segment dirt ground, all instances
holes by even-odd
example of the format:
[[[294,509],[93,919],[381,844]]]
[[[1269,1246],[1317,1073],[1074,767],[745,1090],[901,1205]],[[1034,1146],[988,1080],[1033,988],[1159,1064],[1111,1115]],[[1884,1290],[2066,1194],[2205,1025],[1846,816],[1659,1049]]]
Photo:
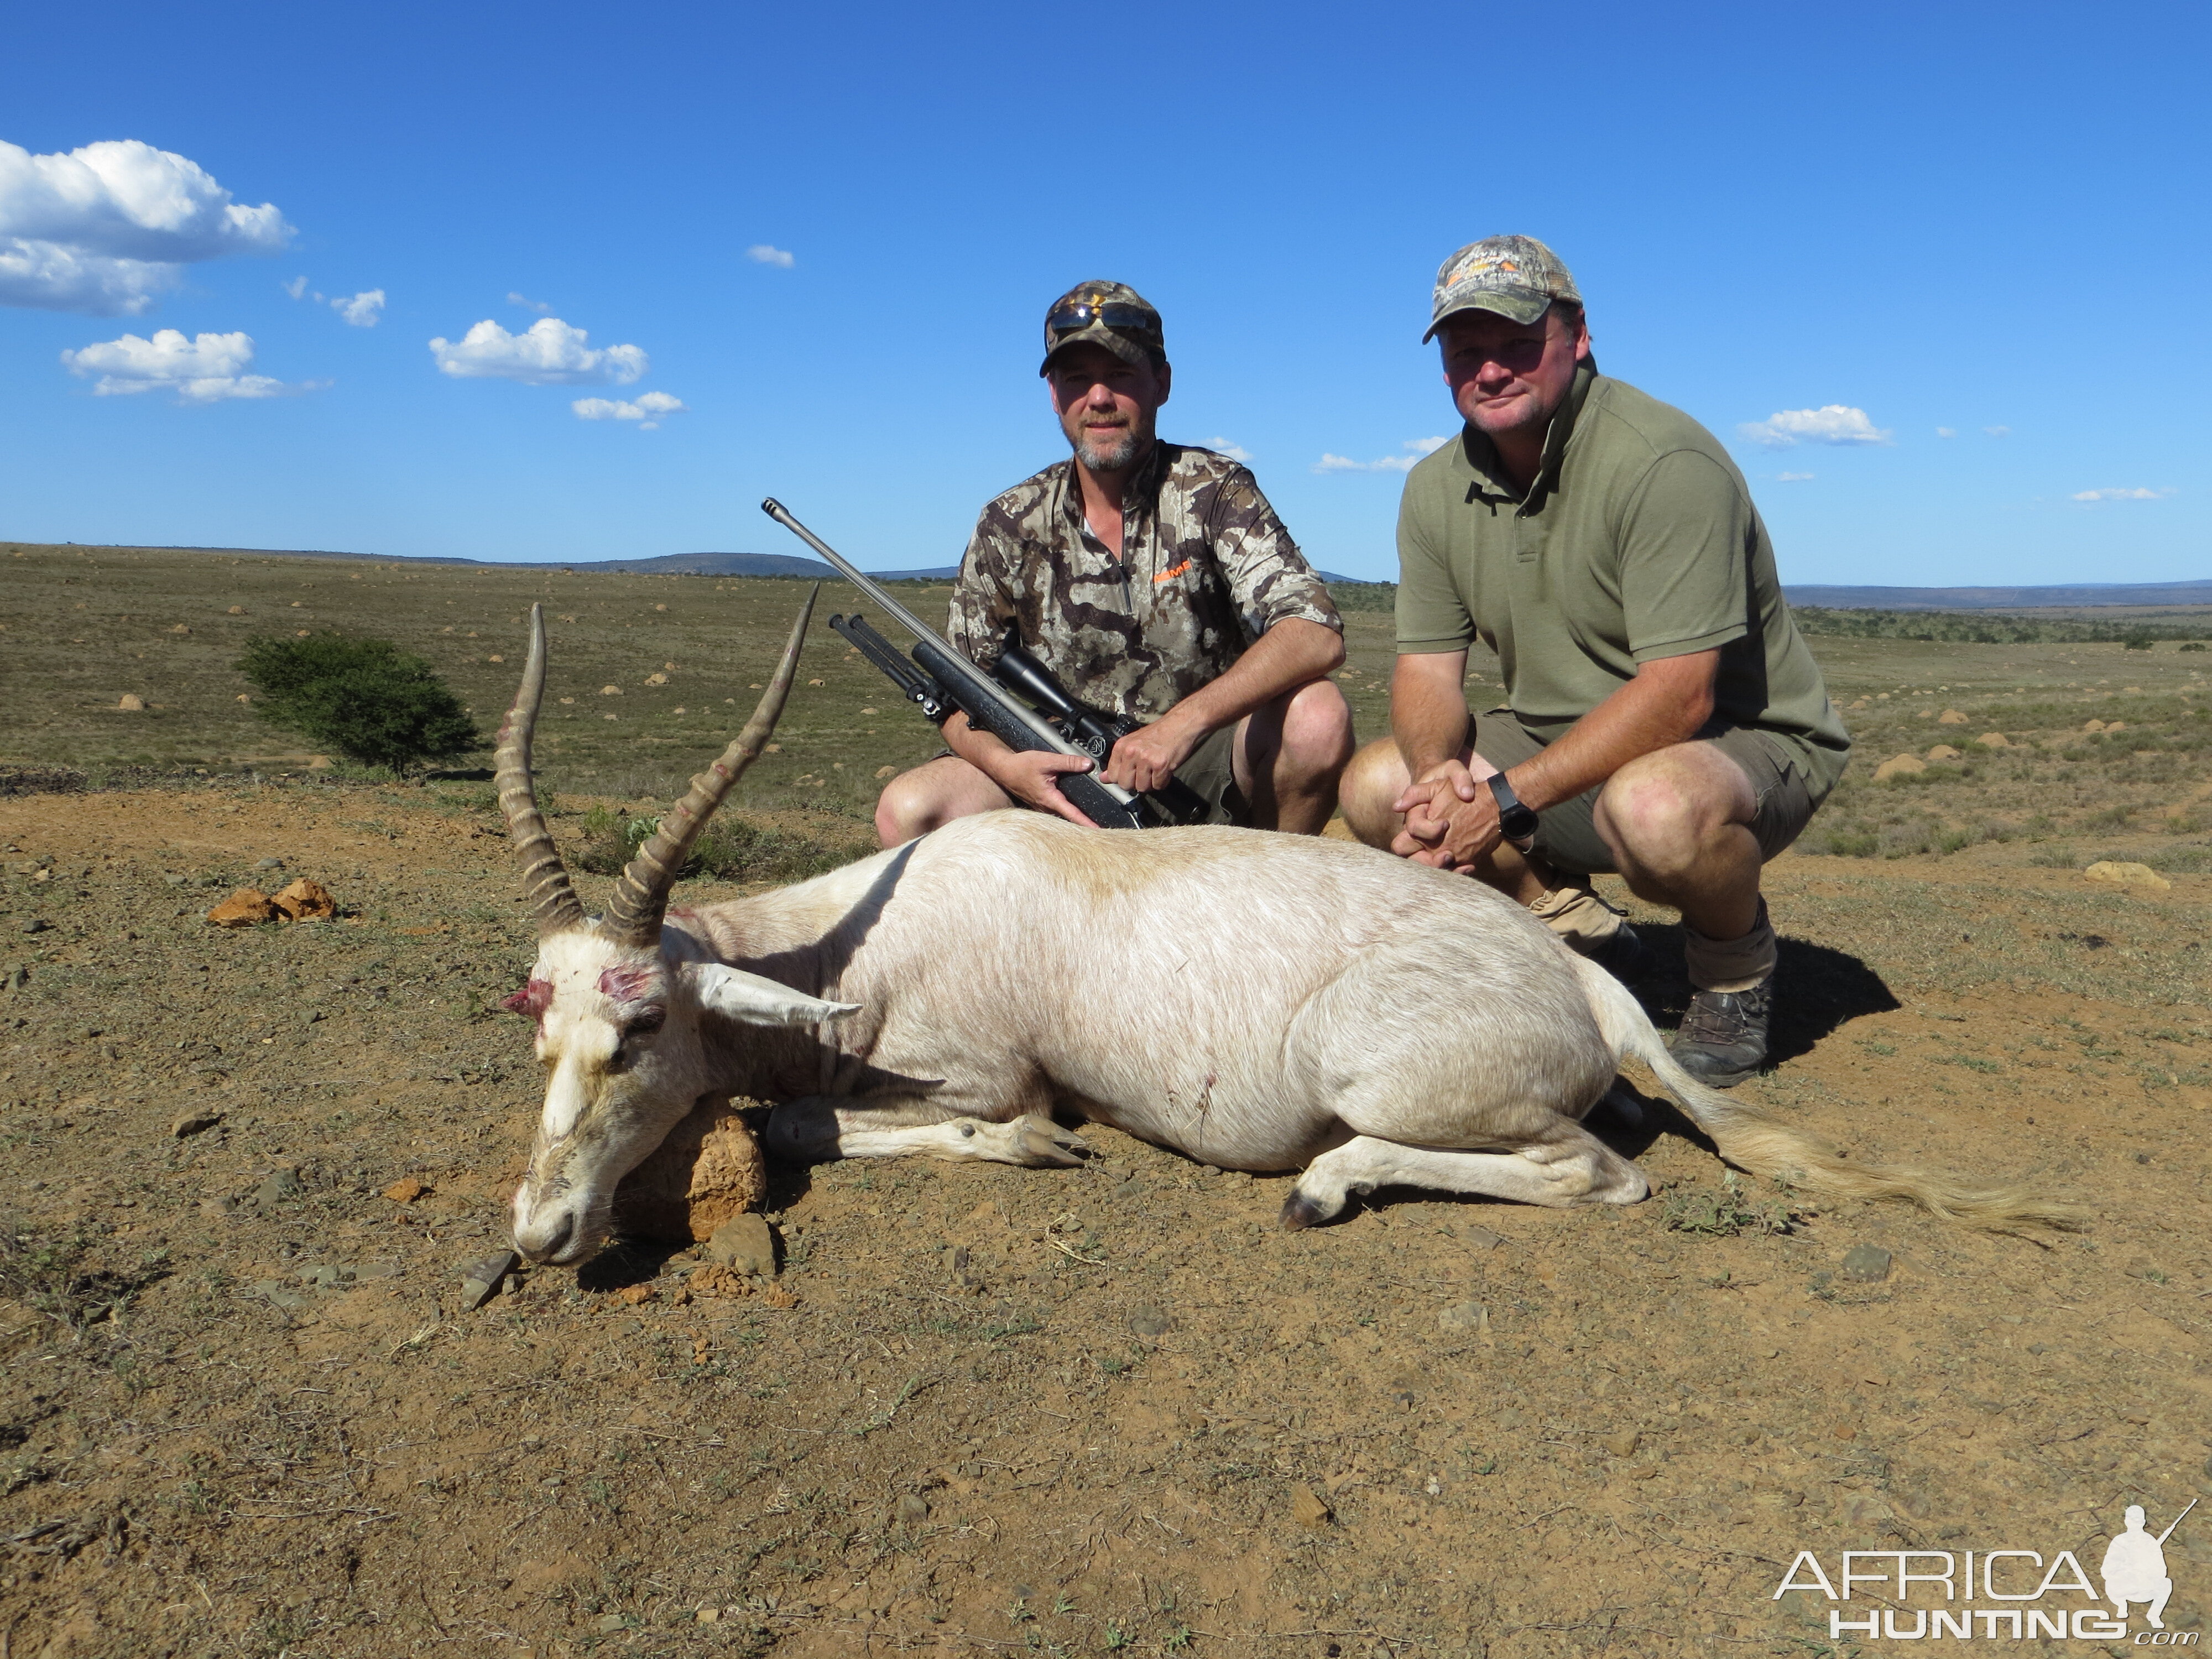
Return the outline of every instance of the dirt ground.
[[[1,758],[0,927],[0,1656],[231,1656],[1162,1653],[1295,1658],[1855,1653],[1817,1593],[1774,1594],[1799,1552],[2073,1550],[2090,1569],[2130,1502],[2159,1529],[2212,1486],[2207,1127],[2212,1125],[2212,715],[2199,654],[1816,641],[1861,747],[1847,783],[1768,883],[1784,947],[1775,1067],[1741,1091],[1871,1157],[2038,1181],[2094,1212],[2084,1234],[2038,1238],[1968,1232],[1893,1206],[1817,1206],[1742,1188],[1666,1114],[1620,1141],[1662,1188],[1644,1206],[1567,1213],[1389,1193],[1328,1230],[1278,1231],[1283,1180],[1221,1175],[1096,1127],[1097,1161],[1071,1172],[908,1163],[777,1170],[768,1207],[783,1257],[774,1286],[692,1277],[690,1256],[624,1246],[574,1271],[532,1271],[472,1311],[463,1273],[504,1243],[503,1200],[538,1106],[526,1026],[495,1008],[532,957],[502,838],[480,780],[409,786],[317,775],[239,703],[228,659],[257,626],[370,625],[432,658],[483,713],[508,695],[519,608],[542,589],[556,602],[552,827],[573,848],[595,804],[649,811],[723,740],[787,623],[798,586],[12,547],[0,604],[0,669],[15,724]],[[739,799],[756,825],[857,852],[877,772],[927,752],[928,729],[834,643],[817,638],[785,731]],[[337,921],[223,933],[202,919],[232,889],[300,875],[337,893]],[[1366,734],[1384,729],[1389,618],[1352,611],[1345,687]],[[2198,1632],[2212,1580],[2212,1504],[2168,1540],[2174,1632]],[[2150,866],[2164,885],[2088,880],[2102,858]],[[1669,918],[1638,914],[1662,957],[1680,961]],[[1648,991],[1663,1024],[1683,1006],[1679,981]],[[1911,754],[1922,769],[1876,782],[1874,763]]]
[[[1788,944],[1784,1063],[1745,1091],[1870,1154],[2039,1179],[2095,1210],[2085,1236],[2042,1240],[1967,1232],[1891,1206],[1826,1206],[1784,1235],[1681,1231],[1668,1218],[1767,1209],[1773,1194],[1729,1197],[1705,1150],[1669,1133],[1625,1141],[1668,1189],[1638,1208],[1564,1213],[1395,1194],[1329,1230],[1277,1231],[1281,1181],[1220,1175],[1095,1127],[1100,1158],[1073,1172],[900,1163],[781,1170],[770,1201],[789,1296],[684,1297],[685,1257],[621,1249],[574,1272],[536,1271],[477,1312],[464,1309],[460,1272],[502,1243],[502,1198],[536,1109],[524,1027],[489,1006],[521,979],[531,953],[495,823],[428,790],[291,781],[0,799],[9,990],[0,1001],[0,1125],[11,1168],[0,1462],[0,1603],[10,1655],[160,1654],[1116,1652],[1313,1656],[1811,1653],[1836,1650],[1818,1597],[1771,1595],[1798,1549],[2097,1547],[2131,1500],[2162,1526],[2208,1480],[2206,1139],[2212,1080],[2200,969],[2212,878],[2179,874],[2165,891],[2103,886],[1983,847],[1949,859],[1784,858],[1771,886]],[[234,884],[322,879],[348,912],[335,922],[221,933],[200,918]],[[2176,1630],[2200,1628],[2212,1530],[2185,1524],[2170,1545]],[[1891,1253],[1887,1278],[1851,1279],[1844,1253],[1870,1243]]]

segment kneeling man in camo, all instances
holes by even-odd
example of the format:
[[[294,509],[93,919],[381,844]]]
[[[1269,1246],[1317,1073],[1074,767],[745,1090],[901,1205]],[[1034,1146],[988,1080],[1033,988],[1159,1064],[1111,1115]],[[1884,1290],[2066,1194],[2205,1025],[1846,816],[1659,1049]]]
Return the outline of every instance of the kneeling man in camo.
[[[1158,312],[1123,284],[1086,282],[1054,302],[1047,315],[1042,375],[1072,453],[986,505],[961,566],[946,632],[950,644],[987,670],[1006,642],[1021,645],[1078,701],[1113,717],[1149,722],[1117,741],[1099,772],[1105,782],[1146,792],[1180,781],[1205,800],[1207,821],[1317,835],[1329,818],[1353,740],[1349,708],[1329,675],[1343,662],[1342,625],[1331,599],[1244,466],[1225,454],[1157,439],[1157,410],[1168,399],[1171,375]],[[969,813],[1021,805],[1088,823],[1057,786],[1060,775],[1091,767],[1087,757],[1015,750],[955,713],[942,728],[949,752],[891,781],[877,805],[878,835],[890,847]]]
[[[1353,832],[1370,844],[1480,879],[1520,899],[1577,949],[1632,982],[1656,965],[1631,928],[1590,890],[1590,874],[1618,872],[1638,896],[1680,909],[1693,1000],[1670,1047],[1685,1068],[1722,1088],[1751,1076],[1764,1061],[1778,944],[1760,892],[1761,866],[1795,841],[1844,771],[1850,740],[1780,592],[1772,549],[1744,478],[1719,441],[1686,414],[1596,370],[1582,299],[1564,263],[1534,239],[1499,235],[1461,249],[1444,263],[1434,288],[1431,325],[1463,430],[1411,471],[1402,497],[1392,738],[1363,748],[1343,779],[1344,809]],[[1500,705],[1474,714],[1463,690],[1469,644],[1478,636],[1498,655],[1504,684]]]

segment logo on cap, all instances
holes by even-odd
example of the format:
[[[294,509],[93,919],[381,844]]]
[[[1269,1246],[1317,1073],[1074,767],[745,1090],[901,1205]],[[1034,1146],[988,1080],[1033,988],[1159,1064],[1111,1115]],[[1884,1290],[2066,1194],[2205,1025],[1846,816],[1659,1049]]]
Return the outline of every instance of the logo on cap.
[[[1432,321],[1423,340],[1431,338],[1445,319],[1457,311],[1484,309],[1522,325],[1534,322],[1556,300],[1580,304],[1580,295],[1565,264],[1543,242],[1522,235],[1500,235],[1465,246],[1444,261],[1437,274],[1432,296]]]

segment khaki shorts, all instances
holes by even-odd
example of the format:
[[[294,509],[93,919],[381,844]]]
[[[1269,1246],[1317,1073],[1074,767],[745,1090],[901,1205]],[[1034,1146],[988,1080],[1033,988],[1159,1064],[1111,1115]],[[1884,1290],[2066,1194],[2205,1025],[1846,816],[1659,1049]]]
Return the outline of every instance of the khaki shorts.
[[[1234,778],[1233,758],[1238,721],[1212,732],[1176,771],[1176,777],[1208,802],[1212,810],[1202,822],[1249,827],[1251,820],[1251,807]]]
[[[1729,726],[1697,739],[1712,744],[1740,767],[1750,781],[1758,804],[1750,826],[1765,860],[1771,860],[1799,837],[1826,792],[1816,795],[1804,762],[1783,738],[1753,729]],[[1540,812],[1534,850],[1559,871],[1577,874],[1613,873],[1613,856],[1595,827],[1594,809],[1603,784]],[[1510,708],[1489,710],[1477,716],[1474,750],[1493,767],[1506,771],[1538,754],[1547,743],[1523,726]]]
[[[1252,809],[1234,777],[1233,760],[1236,735],[1240,720],[1208,735],[1176,772],[1176,776],[1207,802],[1211,810],[1200,822],[1249,827]],[[954,750],[942,747],[932,759],[954,757]]]

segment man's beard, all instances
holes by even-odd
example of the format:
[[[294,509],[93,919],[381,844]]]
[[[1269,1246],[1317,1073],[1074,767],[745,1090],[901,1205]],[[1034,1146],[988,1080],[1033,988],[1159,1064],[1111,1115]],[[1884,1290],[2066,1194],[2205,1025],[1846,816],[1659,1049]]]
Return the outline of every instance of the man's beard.
[[[1135,461],[1143,441],[1134,425],[1114,428],[1085,428],[1072,444],[1076,458],[1086,469],[1095,472],[1121,472]]]

